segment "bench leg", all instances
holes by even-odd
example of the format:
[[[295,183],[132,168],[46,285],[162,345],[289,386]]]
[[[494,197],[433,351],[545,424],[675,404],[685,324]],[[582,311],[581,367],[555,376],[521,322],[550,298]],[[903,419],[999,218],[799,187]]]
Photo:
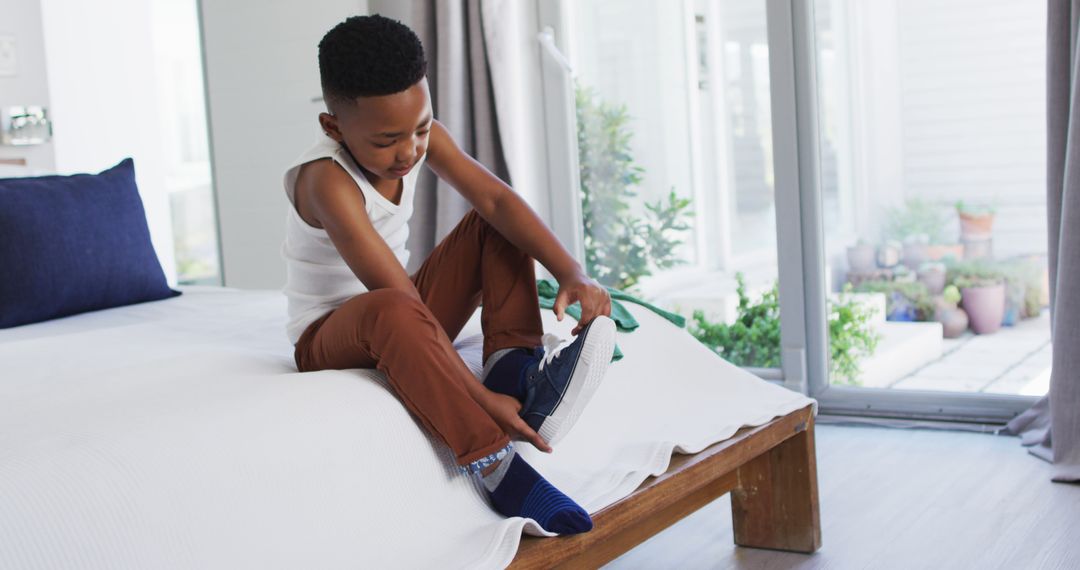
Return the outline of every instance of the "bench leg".
[[[732,491],[731,500],[735,543],[742,546],[810,553],[820,549],[821,543],[813,422],[811,415],[806,428],[738,469],[738,486]]]

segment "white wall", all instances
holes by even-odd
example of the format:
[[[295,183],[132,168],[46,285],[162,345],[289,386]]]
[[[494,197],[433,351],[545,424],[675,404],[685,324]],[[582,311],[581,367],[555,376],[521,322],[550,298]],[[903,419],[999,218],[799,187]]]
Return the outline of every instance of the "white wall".
[[[995,204],[997,211],[994,230],[994,253],[999,256],[1047,251],[1045,196],[1046,188],[1045,65],[1046,3],[1003,0],[952,0],[946,4],[933,0],[905,0],[898,3],[900,68],[902,99],[904,180],[908,194],[929,199]]]
[[[211,147],[221,243],[224,285],[243,288],[281,288],[284,284],[284,263],[278,251],[284,238],[284,222],[288,202],[281,183],[285,167],[320,136],[316,115],[325,109],[323,103],[311,101],[321,94],[317,62],[317,44],[324,34],[334,25],[349,16],[367,12],[363,0],[320,0],[316,2],[297,2],[293,0],[240,0],[225,2],[200,2],[201,20],[211,133]]]
[[[19,105],[38,105],[51,107],[45,65],[45,48],[43,39],[40,2],[36,0],[0,0],[0,36],[14,36],[16,43],[16,75],[0,76],[0,107]],[[26,158],[28,169],[16,173],[14,168],[0,171],[0,177],[10,174],[27,175],[51,172],[54,168],[53,145],[49,143],[40,145],[17,147],[0,146],[0,158]]]
[[[155,68],[151,4],[142,0],[42,0],[41,5],[54,131],[55,165],[59,173],[97,172],[112,166],[128,156],[135,160],[137,182],[146,213],[152,241],[169,283],[176,284],[175,260],[169,203],[165,180],[165,167]]]
[[[817,3],[819,45],[836,48],[818,63],[824,134],[835,142],[840,200],[839,209],[827,200],[825,206],[830,255],[843,270],[844,247],[856,239],[845,231],[876,241],[890,214],[888,207],[901,206],[908,197],[939,203],[952,221],[945,227],[946,237],[957,239],[959,229],[950,205],[958,200],[996,205],[993,251],[996,257],[1046,252],[1045,176],[1045,3],[1002,0],[880,0],[873,2],[830,0]]]

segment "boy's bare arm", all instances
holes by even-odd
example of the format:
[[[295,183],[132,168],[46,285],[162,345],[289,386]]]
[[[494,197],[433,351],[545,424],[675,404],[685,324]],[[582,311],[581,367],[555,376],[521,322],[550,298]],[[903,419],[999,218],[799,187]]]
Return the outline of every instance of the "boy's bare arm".
[[[339,165],[330,160],[319,160],[304,165],[299,173],[296,185],[296,198],[324,229],[346,263],[361,282],[370,290],[389,288],[399,289],[419,299],[419,293],[408,275],[390,248],[374,228],[366,211],[363,194],[349,174]]]
[[[435,173],[448,182],[471,203],[478,213],[509,241],[545,266],[559,282],[560,288],[554,309],[561,321],[566,307],[576,301],[581,301],[582,317],[572,333],[576,334],[597,315],[610,315],[610,297],[605,289],[586,275],[583,269],[524,200],[507,185],[478,162],[460,149],[444,126],[433,120],[427,153],[427,163]]]

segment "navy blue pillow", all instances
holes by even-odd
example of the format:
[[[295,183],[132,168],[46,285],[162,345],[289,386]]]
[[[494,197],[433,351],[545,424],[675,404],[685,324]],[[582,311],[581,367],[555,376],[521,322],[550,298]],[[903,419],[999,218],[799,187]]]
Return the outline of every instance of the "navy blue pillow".
[[[86,174],[0,179],[0,328],[7,328],[90,311],[174,297],[182,293],[169,288],[151,242],[144,209],[135,181],[133,160],[128,157],[115,166],[96,175]]]

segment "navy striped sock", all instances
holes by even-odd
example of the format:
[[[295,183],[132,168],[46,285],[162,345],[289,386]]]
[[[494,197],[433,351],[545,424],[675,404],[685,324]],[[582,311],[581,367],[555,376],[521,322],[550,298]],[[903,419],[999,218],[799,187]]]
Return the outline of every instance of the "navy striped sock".
[[[488,477],[499,478],[493,490],[489,490],[489,495],[496,510],[507,517],[518,516],[532,518],[547,531],[562,534],[574,534],[589,531],[592,527],[592,521],[588,513],[574,501],[558,490],[535,471],[520,455],[514,453],[502,459],[509,465],[502,464]]]

